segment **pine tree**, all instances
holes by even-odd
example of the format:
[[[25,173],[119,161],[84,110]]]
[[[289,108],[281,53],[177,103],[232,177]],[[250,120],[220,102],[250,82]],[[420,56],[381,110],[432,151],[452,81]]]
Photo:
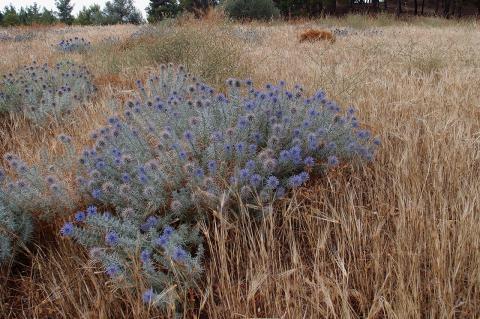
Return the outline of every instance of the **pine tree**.
[[[3,22],[2,22],[4,26],[14,26],[19,24],[19,18],[15,8],[13,5],[9,5],[11,6],[5,7],[4,11]]]
[[[57,14],[59,18],[60,21],[66,24],[72,24],[73,20],[72,12],[73,10],[73,5],[71,4],[71,0],[59,0],[55,2],[58,11]]]
[[[174,0],[150,0],[149,8],[147,6],[148,20],[151,23],[160,21],[166,18],[173,17],[179,13],[181,9],[179,3]]]
[[[109,24],[126,23],[139,24],[143,22],[143,18],[141,13],[134,5],[132,0],[114,0],[112,1],[107,1],[104,11],[106,18],[107,23]]]

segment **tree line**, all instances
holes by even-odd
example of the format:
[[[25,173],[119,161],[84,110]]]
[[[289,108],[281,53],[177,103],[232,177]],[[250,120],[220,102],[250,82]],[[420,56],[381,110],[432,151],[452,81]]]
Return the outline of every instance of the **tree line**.
[[[374,13],[379,11],[394,13],[398,16],[403,14],[424,15],[436,15],[448,18],[466,15],[480,15],[480,0],[150,0],[149,5],[146,9],[148,22],[157,22],[167,18],[172,18],[183,12],[192,12],[199,16],[209,8],[218,5],[224,5],[226,9],[233,8],[240,14],[231,16],[246,18],[270,18],[276,16],[281,16],[285,18],[308,17],[320,16],[326,14],[343,14],[351,12],[363,12]],[[22,7],[18,10],[12,5],[6,6],[0,13],[0,26],[32,25],[39,24],[48,25],[58,23],[86,25],[102,25],[124,23],[140,24],[144,22],[142,14],[134,5],[132,0],[115,0],[107,1],[103,9],[97,3],[81,9],[76,17],[72,15],[73,7],[72,0],[56,0],[56,10],[49,10],[41,7],[35,3],[30,6]]]
[[[11,4],[0,11],[0,26],[35,25],[48,25],[57,23],[87,25],[101,25],[127,23],[139,24],[144,22],[142,14],[134,5],[132,0],[115,0],[107,1],[103,9],[97,3],[87,7],[83,7],[75,17],[72,13],[73,9],[72,0],[58,0],[55,2],[56,10],[49,10],[46,8],[42,8],[36,3],[30,6],[22,7],[18,10]]]

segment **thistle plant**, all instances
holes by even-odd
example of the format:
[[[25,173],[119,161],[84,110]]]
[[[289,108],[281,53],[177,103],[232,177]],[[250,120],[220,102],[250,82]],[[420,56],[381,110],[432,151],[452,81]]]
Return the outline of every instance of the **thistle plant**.
[[[26,243],[33,229],[33,223],[36,218],[48,219],[57,214],[74,210],[74,201],[70,195],[66,183],[62,181],[56,165],[49,165],[45,167],[30,166],[14,154],[8,153],[3,157],[7,165],[6,169],[0,166],[0,262],[12,257],[11,253],[15,248],[14,243]],[[67,148],[65,159],[72,161],[73,149],[70,144],[69,136],[62,135],[60,139]]]
[[[91,80],[90,72],[83,66],[78,65],[72,62],[67,61],[58,63],[52,68],[47,64],[40,65],[35,62],[32,65],[26,66],[16,72],[5,75],[0,83],[0,113],[11,112],[23,112],[27,118],[36,124],[41,125],[51,119],[56,121],[60,121],[63,115],[70,113],[72,110],[88,100],[92,97],[96,90]]]
[[[119,211],[114,215],[108,212],[100,213],[95,206],[89,206],[86,210],[77,212],[72,222],[67,222],[60,231],[63,236],[70,237],[89,249],[91,258],[102,265],[105,273],[119,285],[129,288],[138,286],[137,280],[140,276],[149,288],[142,292],[144,301],[160,307],[171,308],[179,298],[178,293],[193,287],[202,270],[201,263],[203,255],[203,249],[198,231],[190,225],[181,225],[175,229],[166,222],[169,219],[151,215],[145,219],[139,217],[132,208],[126,208]]]
[[[75,37],[73,38],[67,39],[63,39],[57,44],[56,48],[60,51],[66,53],[76,52],[79,53],[84,53],[91,49],[91,43],[87,40],[83,38]]]
[[[14,250],[19,243],[24,243],[28,241],[32,232],[32,222],[31,215],[23,212],[23,211],[12,210],[4,200],[2,192],[0,189],[0,264],[8,260],[12,257]]]
[[[227,79],[228,95],[218,94],[212,88],[186,73],[184,67],[162,66],[158,75],[152,76],[145,82],[137,81],[137,94],[122,107],[117,107],[117,115],[109,118],[107,124],[91,133],[93,147],[84,150],[79,159],[81,170],[77,179],[80,189],[98,203],[115,210],[115,215],[78,213],[75,223],[67,223],[62,230],[63,235],[72,236],[85,247],[95,247],[94,254],[103,264],[107,273],[130,279],[135,259],[153,256],[156,261],[153,272],[143,268],[143,277],[151,288],[144,293],[145,300],[167,305],[171,300],[162,293],[175,277],[169,276],[185,269],[185,265],[172,264],[173,269],[166,267],[165,261],[182,255],[190,266],[181,274],[198,275],[200,268],[198,262],[203,249],[197,247],[202,242],[196,233],[193,240],[189,236],[199,219],[207,218],[206,212],[228,198],[233,205],[237,194],[241,196],[243,202],[265,204],[285,195],[287,191],[302,186],[313,176],[346,162],[370,161],[379,142],[366,130],[362,130],[352,107],[343,112],[336,103],[327,99],[322,90],[310,97],[305,97],[302,88],[296,85],[290,92],[283,81],[276,85],[268,84],[261,90],[256,90],[250,80]],[[165,248],[163,244],[170,233],[178,234],[172,245]],[[181,225],[176,232],[167,225]]]

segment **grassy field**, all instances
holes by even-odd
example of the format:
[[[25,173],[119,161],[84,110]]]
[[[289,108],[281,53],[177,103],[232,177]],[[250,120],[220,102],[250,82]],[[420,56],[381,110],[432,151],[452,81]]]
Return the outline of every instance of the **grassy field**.
[[[32,163],[39,162],[45,150],[51,157],[63,155],[55,135],[64,132],[72,136],[78,149],[87,143],[88,132],[104,123],[111,110],[108,102],[132,89],[137,78],[142,78],[161,63],[184,64],[190,71],[221,90],[227,77],[251,78],[257,84],[283,80],[292,85],[300,82],[310,94],[320,87],[342,106],[356,105],[360,119],[382,138],[382,145],[374,162],[360,168],[342,167],[296,191],[277,205],[273,214],[258,223],[245,216],[234,218],[219,211],[212,212],[211,222],[202,226],[207,245],[206,276],[195,293],[184,298],[195,299],[196,307],[185,311],[185,317],[227,318],[480,318],[480,178],[480,27],[476,21],[458,22],[429,18],[399,22],[384,16],[377,20],[356,16],[344,18],[311,21],[235,24],[213,16],[201,22],[188,19],[167,22],[154,28],[131,26],[53,28],[33,30],[35,38],[24,42],[0,42],[0,74],[7,73],[33,60],[54,62],[66,58],[85,64],[92,70],[100,93],[97,99],[74,114],[63,124],[52,124],[46,131],[33,128],[19,116],[5,122],[0,130],[0,156],[11,150]],[[63,220],[51,224],[41,224],[32,244],[19,260],[2,271],[0,291],[0,313],[3,318],[137,318],[163,317],[154,309],[148,308],[126,291],[116,288],[88,262],[85,251],[57,235]],[[337,37],[336,42],[298,43],[298,33],[307,28],[329,28],[346,27],[347,35]],[[92,41],[94,48],[85,54],[62,54],[50,47],[65,36],[81,35]],[[130,36],[139,30],[145,30],[139,38]],[[103,40],[111,36],[119,37],[113,43]],[[27,32],[20,29],[8,30],[12,33]]]

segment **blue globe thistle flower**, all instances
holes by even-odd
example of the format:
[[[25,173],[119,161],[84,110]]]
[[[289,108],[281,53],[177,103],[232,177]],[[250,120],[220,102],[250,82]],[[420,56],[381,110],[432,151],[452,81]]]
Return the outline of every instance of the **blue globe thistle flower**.
[[[302,180],[302,184],[308,181],[310,177],[310,176],[307,172],[303,171],[299,174],[298,174]]]
[[[118,242],[119,238],[116,232],[112,231],[111,231],[106,234],[105,239],[106,243],[111,246],[114,246],[119,243]]]
[[[159,237],[155,240],[155,244],[159,246],[160,246],[165,249],[169,242],[169,236],[164,233],[164,234]]]
[[[145,304],[148,304],[152,302],[154,298],[154,294],[153,289],[149,289],[145,291],[142,296],[142,299]]]
[[[258,174],[253,174],[250,178],[250,185],[254,187],[254,188],[259,187],[262,181],[262,177]]]
[[[235,148],[238,155],[242,155],[245,149],[245,144],[242,142],[238,142],[240,143],[237,143]]]
[[[357,132],[357,137],[361,139],[368,139],[370,136],[370,132],[369,132],[365,130],[361,130]]]
[[[210,174],[214,174],[216,173],[217,165],[216,161],[215,160],[211,160],[207,163],[207,167]]]
[[[185,131],[183,135],[186,140],[190,142],[193,140],[193,136],[194,137],[192,132],[188,130],[186,131]]]
[[[120,156],[122,155],[121,152],[118,148],[114,148],[113,150],[112,148],[112,152],[111,150],[113,156],[116,158],[122,157]]]
[[[126,183],[130,182],[131,178],[129,174],[125,172],[121,175],[122,182]]]
[[[138,180],[139,178],[140,183],[145,184],[148,182],[148,178],[146,174],[145,174],[142,173],[138,175]]]
[[[95,166],[97,168],[95,169],[101,170],[105,168],[106,164],[105,162],[101,160],[102,161],[98,161]]]
[[[87,211],[87,216],[96,215],[97,211],[97,207],[93,205],[89,205],[91,206],[88,206]]]
[[[142,251],[140,255],[140,259],[142,262],[143,263],[148,263],[150,260],[151,252],[145,249],[143,250]]]
[[[221,142],[223,138],[222,137],[222,133],[218,131],[217,131],[213,133],[212,132],[211,139],[214,142]]]
[[[102,193],[100,189],[94,189],[92,192],[92,196],[93,198],[99,200],[102,194]]]
[[[310,157],[306,157],[304,160],[304,164],[309,167],[314,166],[315,162],[314,158],[309,156]]]
[[[86,217],[86,216],[85,212],[81,211],[78,211],[75,215],[75,219],[77,222],[81,222],[85,221]]]
[[[354,107],[353,106],[349,106],[348,110],[347,108],[347,113],[348,115],[352,115],[355,114],[356,111]]]
[[[240,169],[239,174],[239,178],[242,182],[243,181],[247,180],[250,175],[250,172],[248,168],[242,168],[244,169]]]
[[[276,191],[276,194],[275,194],[277,198],[283,198],[285,196],[286,192],[285,188],[283,187],[278,187]]]
[[[266,182],[266,187],[270,189],[276,189],[279,185],[280,183],[277,177],[273,176],[269,176]]]
[[[327,145],[327,149],[332,150],[336,148],[337,147],[336,143],[332,141],[333,142],[329,142]]]
[[[158,218],[154,216],[150,216],[148,217],[146,222],[150,225],[152,226],[156,226],[158,222]]]
[[[68,222],[64,224],[60,231],[60,232],[62,235],[67,237],[72,235],[74,230],[74,227],[72,223]]]
[[[255,144],[250,144],[248,147],[248,151],[251,156],[253,156],[257,151],[257,145]]]
[[[186,259],[188,255],[186,251],[182,248],[180,247],[176,247],[174,250],[172,258],[177,262],[184,262]]]
[[[246,117],[242,116],[238,119],[237,125],[239,129],[245,129],[247,127],[248,123],[248,121]]]
[[[301,148],[297,145],[293,147],[289,150],[290,159],[294,164],[298,164],[300,163],[302,159],[301,154]]]
[[[290,159],[290,155],[289,151],[285,150],[281,150],[279,154],[279,161],[282,163],[287,163]]]
[[[179,155],[180,160],[185,161],[186,161],[187,157],[187,153],[183,150],[182,150],[178,152],[178,157]]]
[[[302,177],[299,175],[295,175],[291,177],[290,176],[288,183],[289,187],[294,188],[300,187],[303,183]]]
[[[338,159],[335,155],[332,155],[328,157],[327,161],[328,165],[334,167],[332,166],[337,166],[339,164],[339,160]]]
[[[327,135],[327,130],[324,128],[322,127],[317,130],[317,134],[320,136],[325,136],[326,133]]]
[[[109,277],[112,278],[116,277],[120,272],[120,269],[118,265],[117,264],[113,264],[106,267],[106,272]]]
[[[316,149],[318,144],[317,137],[315,133],[309,133],[307,139],[308,143],[308,147],[310,150],[314,150]]]
[[[166,226],[164,229],[163,234],[167,236],[171,236],[173,234],[174,230],[171,226]]]
[[[256,164],[254,160],[248,160],[246,163],[245,167],[249,170],[254,170],[256,166]]]
[[[255,103],[252,101],[247,101],[244,106],[246,110],[250,112],[254,110],[255,108]]]
[[[317,100],[321,100],[325,98],[326,95],[325,92],[322,91],[318,91],[315,95],[315,97]]]
[[[203,178],[204,176],[204,172],[202,168],[198,167],[194,170],[194,175],[198,178]]]

